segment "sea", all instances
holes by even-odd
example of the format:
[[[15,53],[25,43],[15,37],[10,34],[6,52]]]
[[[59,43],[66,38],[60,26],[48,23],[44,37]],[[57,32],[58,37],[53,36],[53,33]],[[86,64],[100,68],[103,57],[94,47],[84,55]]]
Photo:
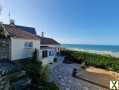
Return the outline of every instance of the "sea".
[[[72,50],[81,51],[93,53],[102,54],[106,54],[111,55],[115,57],[119,57],[119,45],[94,45],[80,44],[63,44],[62,47],[68,49]]]

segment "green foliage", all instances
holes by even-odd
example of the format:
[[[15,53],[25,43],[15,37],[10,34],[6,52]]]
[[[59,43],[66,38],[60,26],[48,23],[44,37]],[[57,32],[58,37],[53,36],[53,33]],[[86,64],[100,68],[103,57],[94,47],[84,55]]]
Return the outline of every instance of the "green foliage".
[[[41,62],[36,59],[38,59],[37,54],[38,56],[38,52],[39,51],[35,50],[32,57],[31,61],[27,64],[25,66],[25,70],[28,76],[32,79],[32,83],[34,84],[38,84],[39,80],[40,82],[41,71],[42,67],[42,63]]]
[[[55,85],[57,84],[45,82],[41,82],[40,85],[40,90],[59,90],[59,88]]]
[[[42,64],[42,63],[38,61],[38,50],[36,48],[35,51],[33,53],[31,60],[32,63],[37,63]]]
[[[43,65],[40,73],[40,81],[47,81],[48,79],[48,65],[44,66]]]
[[[0,36],[3,36],[4,34],[4,32],[2,26],[0,26]]]
[[[18,79],[17,75],[13,75],[9,77],[10,81],[10,82],[14,82],[18,80]]]
[[[91,53],[86,52],[72,51],[68,50],[64,50],[60,52],[64,55],[64,56],[69,57],[64,60],[68,60],[75,63],[79,63],[80,64],[85,63],[86,66],[92,66],[105,69],[114,71],[119,72],[119,58],[113,57],[109,55],[102,55]]]
[[[32,86],[31,87],[36,89],[33,90],[59,90],[57,86],[55,84],[51,83],[49,83],[47,82],[48,78],[48,66],[42,66],[42,64],[39,60],[38,62],[38,56],[37,58],[38,52],[39,51],[35,50],[32,57],[31,61],[27,64],[25,65],[25,69],[26,73],[31,79],[31,84]]]
[[[23,78],[26,78],[26,73],[24,71],[14,72],[15,71],[11,72],[8,76],[9,81],[12,83],[13,83]]]

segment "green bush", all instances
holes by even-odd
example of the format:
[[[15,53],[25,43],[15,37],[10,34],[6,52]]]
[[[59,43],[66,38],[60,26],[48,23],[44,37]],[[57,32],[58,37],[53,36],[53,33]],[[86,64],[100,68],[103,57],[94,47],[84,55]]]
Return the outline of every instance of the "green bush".
[[[24,68],[28,77],[31,79],[31,86],[28,88],[32,88],[29,90],[59,90],[57,86],[55,84],[47,82],[48,78],[48,66],[43,66],[41,62],[39,61],[38,60],[38,56],[37,58],[38,53],[36,49],[33,54],[32,58],[30,62],[24,66]]]
[[[25,65],[24,68],[26,72],[26,74],[27,74],[30,79],[31,77],[31,84],[35,84],[36,85],[40,82],[38,81],[42,81],[41,77],[42,78],[43,76],[43,80],[45,75],[42,74],[44,73],[43,70],[42,64],[39,60],[38,62],[38,56],[37,58],[38,52],[39,51],[35,50],[31,59],[30,62]]]
[[[41,82],[40,84],[40,88],[39,86],[40,90],[59,90],[59,88],[55,85],[57,84],[46,82]]]
[[[69,57],[64,60],[70,61],[74,63],[79,63],[80,64],[85,63],[86,66],[92,66],[105,69],[114,71],[119,72],[119,58],[113,57],[109,55],[101,55],[93,53],[84,52],[76,51],[65,50],[61,51],[61,54],[67,57]]]
[[[48,81],[48,65],[44,66],[42,66],[42,68],[40,72],[40,81]]]

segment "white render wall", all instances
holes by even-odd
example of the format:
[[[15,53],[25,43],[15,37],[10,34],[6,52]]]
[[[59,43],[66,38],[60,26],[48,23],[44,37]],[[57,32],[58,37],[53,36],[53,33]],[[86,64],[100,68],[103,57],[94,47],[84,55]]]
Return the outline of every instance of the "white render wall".
[[[25,39],[11,38],[11,60],[17,60],[26,58],[31,57],[32,57],[32,54],[35,48],[39,50],[40,52],[40,40],[35,40]],[[33,42],[33,48],[25,48],[24,46],[25,42]]]
[[[47,46],[53,48],[57,49],[56,50],[56,52],[60,52],[61,45],[40,45],[43,46]]]
[[[53,63],[55,56],[56,58],[56,53],[57,53],[55,48],[50,48],[52,49],[45,49],[41,50],[42,53],[43,50],[47,50],[48,52],[48,57],[42,58],[42,61],[43,65],[50,63]],[[53,56],[49,56],[49,51],[51,51],[55,54]],[[41,53],[41,55],[42,55],[42,54]]]

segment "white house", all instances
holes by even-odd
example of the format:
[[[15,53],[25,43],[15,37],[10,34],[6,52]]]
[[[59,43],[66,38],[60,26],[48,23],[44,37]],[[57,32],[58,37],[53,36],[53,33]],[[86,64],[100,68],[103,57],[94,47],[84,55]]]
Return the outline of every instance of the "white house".
[[[52,63],[53,63],[54,59],[57,59],[57,57],[60,52],[60,43],[59,43],[53,39],[51,38],[44,37],[43,31],[41,36],[42,37],[38,36],[40,40],[40,47],[41,57],[43,64]]]
[[[33,56],[32,55],[32,54],[35,48],[40,51],[40,42],[39,38],[36,37],[36,35],[29,33],[31,32],[23,31],[26,30],[30,30],[34,29],[30,27],[18,26],[13,23],[15,22],[11,20],[10,24],[1,24],[0,33],[1,31],[0,40],[2,44],[0,45],[2,45],[4,41],[4,45],[3,45],[4,47],[1,46],[0,49],[1,47],[0,55],[0,59],[3,60],[3,59],[6,60],[12,60],[10,61],[25,59]],[[4,39],[2,36],[2,32],[4,34],[3,36],[5,35]],[[4,49],[5,48],[7,49]]]
[[[56,41],[55,40],[50,38],[44,37],[43,33],[42,32],[42,36],[40,36],[36,34],[35,28],[22,26],[15,25],[14,21],[12,20],[11,19],[10,24],[2,24],[1,22],[0,27],[0,62],[1,60],[5,60],[14,61],[18,60],[22,61],[27,59],[25,58],[29,58],[32,57],[32,54],[35,48],[36,49],[39,51],[39,60],[42,60],[43,64],[52,63],[55,57],[56,59],[57,57],[57,56],[60,51],[60,44]]]

